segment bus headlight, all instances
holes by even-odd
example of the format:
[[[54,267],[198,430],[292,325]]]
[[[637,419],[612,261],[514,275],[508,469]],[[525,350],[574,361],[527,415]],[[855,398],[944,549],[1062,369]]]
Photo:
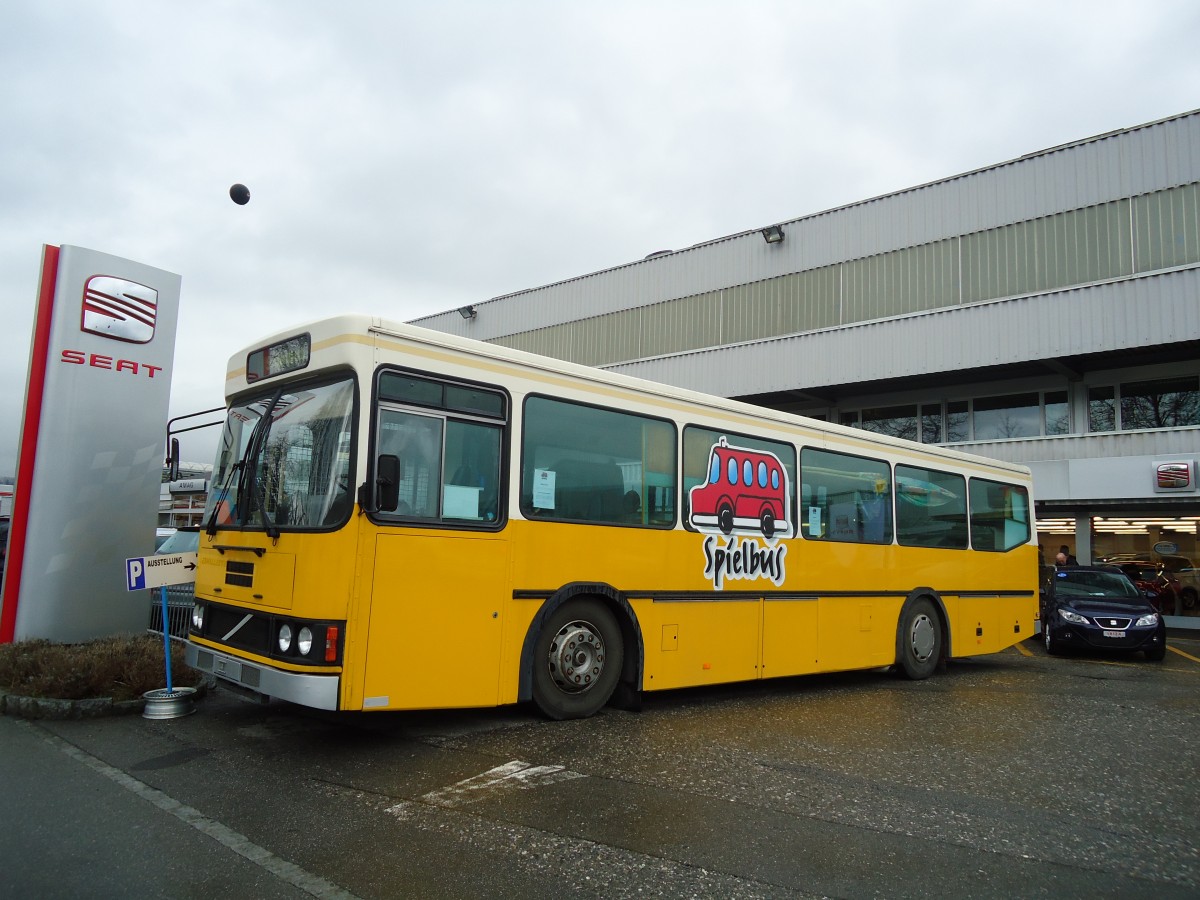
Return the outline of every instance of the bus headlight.
[[[292,629],[289,624],[285,623],[280,626],[278,634],[278,646],[281,653],[286,653],[290,650],[292,642]]]
[[[312,632],[310,628],[306,626],[301,628],[298,635],[297,648],[299,652],[302,656],[307,656],[312,648],[313,638]]]
[[[200,632],[203,630],[205,607],[203,603],[195,602],[193,607],[192,616],[192,626],[195,631]]]

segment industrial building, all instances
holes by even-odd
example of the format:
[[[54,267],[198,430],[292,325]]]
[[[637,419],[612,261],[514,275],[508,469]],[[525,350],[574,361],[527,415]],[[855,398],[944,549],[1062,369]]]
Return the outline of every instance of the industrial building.
[[[1055,147],[875,198],[746,231],[416,320],[426,327],[871,430],[1028,465],[1034,471],[1039,535],[1049,557],[1064,543],[1083,561],[1120,553],[1197,558],[1196,534],[1200,513],[1197,460],[1200,455],[1200,114],[1199,110]]]

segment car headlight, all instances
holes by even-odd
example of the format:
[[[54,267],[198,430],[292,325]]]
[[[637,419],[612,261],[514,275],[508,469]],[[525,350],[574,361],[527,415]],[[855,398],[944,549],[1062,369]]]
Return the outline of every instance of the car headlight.
[[[287,653],[291,647],[293,634],[291,626],[285,623],[280,626],[278,634],[278,645],[280,652]]]
[[[1085,617],[1079,614],[1069,610],[1060,608],[1058,611],[1060,617],[1069,623],[1085,625],[1089,624],[1089,620]]]
[[[1160,616],[1156,613],[1149,613],[1151,614],[1144,615],[1137,619],[1135,623],[1136,626],[1152,626],[1157,624]]]
[[[194,630],[198,632],[203,630],[205,611],[205,605],[199,602],[195,602],[193,607],[192,616],[192,625]]]
[[[313,638],[312,632],[310,628],[306,626],[300,629],[297,642],[297,649],[302,656],[307,656],[312,648]]]

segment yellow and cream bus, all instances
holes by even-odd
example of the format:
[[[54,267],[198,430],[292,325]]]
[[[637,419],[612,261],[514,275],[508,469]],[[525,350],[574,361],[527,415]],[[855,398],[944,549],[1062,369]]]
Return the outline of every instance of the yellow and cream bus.
[[[530,701],[551,718],[585,717],[612,703],[634,708],[644,691],[889,666],[911,678],[927,678],[945,659],[998,652],[1034,634],[1038,564],[1028,469],[860,431],[379,319],[343,315],[269,338],[231,359],[226,388],[228,409],[202,528],[188,663],[253,692],[326,710],[377,710],[490,706]]]

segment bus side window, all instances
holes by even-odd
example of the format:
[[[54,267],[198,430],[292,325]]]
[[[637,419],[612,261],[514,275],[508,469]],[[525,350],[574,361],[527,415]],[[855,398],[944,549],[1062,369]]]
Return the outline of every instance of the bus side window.
[[[901,545],[955,549],[966,549],[968,543],[966,489],[964,476],[914,466],[896,465],[896,508],[898,541]]]
[[[446,472],[450,473],[443,483],[442,518],[489,523],[497,521],[499,514],[500,454],[502,432],[498,426],[451,420],[446,424]]]
[[[522,443],[522,461],[520,507],[525,516],[596,524],[670,527],[675,521],[675,490],[677,461],[674,425],[666,420],[534,395],[526,399]]]
[[[893,534],[892,499],[892,480],[888,464],[884,461],[809,448],[802,449],[800,470],[802,505],[800,512],[801,532],[807,539],[862,543],[891,543]]]
[[[971,546],[975,549],[1007,552],[1028,542],[1031,535],[1028,495],[1024,487],[975,478],[971,478],[969,484]]]

